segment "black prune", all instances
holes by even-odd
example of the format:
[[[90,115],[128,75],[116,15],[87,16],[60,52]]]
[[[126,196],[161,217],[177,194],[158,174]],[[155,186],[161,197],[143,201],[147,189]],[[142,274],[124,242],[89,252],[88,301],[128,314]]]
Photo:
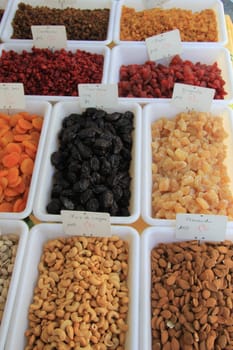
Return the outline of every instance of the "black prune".
[[[88,189],[86,190],[80,194],[80,202],[81,204],[85,204],[92,196],[93,198],[93,191],[90,189]]]
[[[92,151],[89,146],[84,145],[81,141],[76,144],[77,146],[77,148],[82,159],[89,159],[92,155]]]
[[[120,137],[119,136],[115,136],[113,139],[113,153],[116,154],[120,153],[123,148],[123,144]]]
[[[73,210],[75,209],[75,205],[73,201],[69,198],[65,197],[61,195],[60,198],[62,204],[64,209],[69,210]]]
[[[102,193],[100,201],[101,201],[101,205],[104,209],[108,209],[112,207],[114,199],[113,193],[109,190],[106,191]]]
[[[112,112],[114,113],[106,114],[105,119],[106,120],[111,122],[116,121],[120,118],[122,114],[118,112]]]
[[[102,158],[101,162],[100,171],[101,175],[107,175],[111,174],[111,170],[112,170],[111,164],[106,158]]]
[[[101,180],[101,175],[97,172],[93,172],[91,175],[90,180],[93,186],[94,185],[100,184]]]
[[[82,178],[73,185],[73,191],[77,193],[82,192],[83,192],[88,188],[90,184],[90,180],[86,178]]]
[[[112,141],[111,139],[101,138],[97,138],[95,142],[93,146],[94,146],[94,149],[97,149],[102,151],[105,152],[109,149],[110,149],[112,145]]]
[[[114,198],[118,203],[119,199],[123,196],[123,190],[121,186],[119,185],[115,185],[117,186],[113,186],[112,190],[114,197]]]
[[[96,171],[98,171],[100,168],[100,163],[99,159],[95,156],[93,156],[90,160],[90,164],[91,170]]]
[[[61,208],[62,210],[62,205],[61,201],[57,198],[55,198],[51,200],[48,204],[46,208],[48,212],[48,213],[53,214],[60,214]]]
[[[51,153],[51,161],[52,165],[56,167],[57,169],[61,169],[60,170],[65,168],[66,167],[67,155],[68,154],[58,151]]]
[[[93,212],[97,212],[99,208],[99,202],[96,198],[92,198],[88,200],[86,204],[86,210],[89,211]]]
[[[69,182],[71,184],[75,184],[77,181],[77,177],[76,173],[69,171],[68,170],[66,177],[66,178]]]

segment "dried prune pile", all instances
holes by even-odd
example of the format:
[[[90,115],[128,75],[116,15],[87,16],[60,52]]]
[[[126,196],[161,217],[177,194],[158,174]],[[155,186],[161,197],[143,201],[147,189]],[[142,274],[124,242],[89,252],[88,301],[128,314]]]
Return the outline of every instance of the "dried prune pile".
[[[118,112],[108,113],[102,109],[88,108],[81,114],[71,114],[64,118],[61,129],[58,136],[59,146],[57,150],[51,154],[51,161],[56,170],[53,176],[53,182],[51,194],[51,199],[47,206],[47,212],[51,214],[60,214],[60,210],[73,210],[107,212],[114,216],[129,216],[129,203],[131,195],[130,188],[131,177],[129,171],[131,161],[132,137],[134,115],[130,110],[123,113]]]

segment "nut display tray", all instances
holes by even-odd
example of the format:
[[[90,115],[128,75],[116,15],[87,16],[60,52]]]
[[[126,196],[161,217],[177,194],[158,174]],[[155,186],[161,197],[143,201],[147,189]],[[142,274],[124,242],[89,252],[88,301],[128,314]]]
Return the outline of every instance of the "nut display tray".
[[[116,3],[115,1],[107,0],[100,0],[96,1],[88,0],[84,2],[79,0],[77,1],[69,0],[62,3],[56,0],[51,2],[38,0],[28,1],[27,0],[22,3],[27,4],[33,7],[40,7],[45,6],[54,9],[64,9],[67,7],[84,10],[85,9],[89,10],[100,9],[110,9],[108,27],[106,39],[101,41],[96,40],[92,41],[84,40],[69,40],[70,43],[89,44],[107,45],[112,42],[113,34],[114,23]],[[20,0],[12,1],[10,0],[6,10],[7,14],[7,18],[1,32],[0,31],[2,42],[8,42],[10,41],[14,43],[24,42],[28,42],[32,45],[33,40],[25,39],[12,39],[13,30],[12,23],[16,12],[18,8],[18,4],[22,2]]]
[[[215,12],[217,23],[218,37],[218,41],[213,43],[211,42],[196,42],[188,43],[188,45],[196,43],[201,46],[207,47],[213,45],[224,45],[227,43],[228,39],[226,26],[224,12],[224,8],[222,2],[219,0],[205,0],[204,2],[201,0],[193,0],[189,1],[179,0],[171,0],[173,1],[168,1],[163,4],[162,8],[166,9],[177,8],[181,9],[190,10],[194,12],[198,12],[207,9],[211,9]],[[113,39],[116,44],[122,44],[127,42],[120,39],[120,24],[122,8],[124,6],[132,8],[138,11],[142,11],[146,9],[146,3],[142,0],[120,0],[117,7],[116,12],[116,17],[113,35]],[[140,44],[144,41],[128,41],[128,43],[135,44],[135,43]]]
[[[0,219],[23,219],[31,214],[38,178],[39,170],[42,158],[42,154],[46,138],[49,120],[51,115],[52,106],[49,102],[45,101],[36,101],[33,99],[25,98],[26,102],[25,107],[25,111],[29,113],[39,115],[43,117],[43,124],[41,132],[34,165],[33,171],[30,184],[27,200],[26,206],[23,211],[17,212],[0,212]],[[9,113],[15,113],[16,115],[17,110],[13,110]]]
[[[17,235],[19,238],[19,242],[15,262],[12,276],[8,291],[7,298],[4,310],[2,321],[0,327],[0,349],[4,350],[6,340],[11,318],[14,307],[15,299],[17,291],[18,284],[20,280],[23,261],[25,251],[28,237],[28,227],[23,221],[17,220],[12,221],[6,220],[0,220],[0,234],[4,235],[13,234]]]
[[[169,103],[155,103],[146,105],[143,109],[143,134],[142,138],[144,141],[144,146],[142,152],[142,206],[141,204],[142,212],[142,216],[145,222],[146,222],[150,225],[162,226],[173,225],[175,220],[163,219],[159,219],[152,216],[152,149],[151,144],[152,140],[151,131],[151,127],[152,123],[162,118],[171,119],[175,117],[181,110],[173,106]],[[232,161],[233,153],[233,139],[232,110],[229,108],[217,103],[213,103],[210,111],[213,116],[220,116],[223,120],[223,126],[225,131],[227,131],[228,136],[224,141],[224,143],[227,147],[227,151],[226,158],[224,163],[227,168],[228,175],[230,179],[230,189],[233,194],[233,165]]]
[[[224,89],[227,93],[222,100],[217,101],[228,102],[233,99],[233,77],[231,60],[229,51],[222,47],[206,47],[205,49],[201,49],[194,45],[192,46],[183,45],[182,52],[180,56],[182,60],[188,60],[194,63],[200,62],[204,64],[211,65],[216,62],[221,71],[221,76],[225,82]],[[136,64],[140,65],[149,60],[149,57],[146,45],[135,45],[137,44],[127,45],[125,44],[116,46],[112,49],[110,66],[109,69],[109,83],[119,83],[119,76],[121,65],[127,65]],[[168,98],[159,98],[119,97],[120,100],[126,100],[142,103],[148,103],[153,102],[156,100],[164,101],[171,100]],[[168,65],[167,59],[162,59],[158,61],[166,66]]]
[[[84,45],[78,44],[68,43],[65,51],[74,53],[78,51],[78,50],[88,52],[86,53],[101,55],[103,56],[103,66],[102,79],[101,83],[107,83],[108,79],[108,75],[110,56],[110,49],[103,45],[86,44]],[[7,43],[2,43],[0,46],[0,56],[2,55],[2,51],[12,51],[20,54],[24,51],[31,52],[34,44],[26,43],[18,43],[14,44],[14,43],[9,42]],[[31,98],[33,97],[39,100],[47,100],[53,102],[58,101],[62,99],[71,100],[77,100],[77,96],[53,96],[43,95],[37,94],[39,95],[25,95]],[[56,80],[57,79],[53,78],[55,80],[51,83],[56,85]],[[57,71],[57,76],[59,76],[61,72]],[[91,84],[91,77],[89,82]],[[21,80],[17,82],[22,82]],[[47,82],[45,85],[49,83]],[[18,81],[13,81],[16,82]],[[77,88],[78,90],[78,85]]]
[[[34,215],[39,219],[43,221],[61,222],[61,215],[51,214],[47,213],[46,207],[49,203],[53,179],[52,179],[55,169],[52,165],[50,158],[52,153],[58,149],[58,142],[57,138],[64,118],[72,113],[82,113],[83,110],[79,103],[65,101],[58,103],[54,106],[50,125],[49,126],[49,131],[45,151],[44,149],[43,163],[40,171],[39,180],[36,197],[33,208]],[[141,108],[139,104],[127,103],[120,103],[117,105],[110,108],[102,108],[109,113],[116,112],[123,112],[130,111],[134,113],[133,147],[131,152],[132,158],[130,168],[131,183],[130,186],[131,195],[129,208],[130,214],[129,216],[110,216],[111,223],[118,224],[128,224],[137,220],[140,214],[140,193],[141,145]]]
[[[166,243],[164,244],[181,241],[176,239],[175,232],[174,228],[170,227],[161,227],[151,227],[144,230],[142,234],[141,241],[141,261],[140,280],[141,284],[140,295],[140,315],[141,315],[139,327],[140,329],[140,349],[152,350],[152,340],[151,317],[151,250],[155,247],[160,243]],[[232,228],[228,228],[225,235],[225,239],[232,241],[233,237],[233,233]]]
[[[36,282],[38,274],[38,265],[41,256],[43,244],[48,240],[64,236],[62,224],[40,224],[35,226],[31,229],[26,253],[24,261],[24,267],[22,271],[19,288],[17,290],[17,297],[6,344],[5,350],[11,350],[15,348],[19,350],[23,350],[25,346],[25,341],[24,333],[28,324],[27,314],[28,316],[28,307],[32,300],[33,292]],[[139,262],[140,258],[139,247],[139,236],[136,230],[127,226],[123,227],[115,226],[111,228],[113,235],[117,235],[122,239],[128,241],[129,245],[129,258],[128,262],[129,266],[128,282],[129,292],[129,301],[128,322],[129,328],[127,332],[125,349],[130,350],[138,349],[138,323],[139,291]]]

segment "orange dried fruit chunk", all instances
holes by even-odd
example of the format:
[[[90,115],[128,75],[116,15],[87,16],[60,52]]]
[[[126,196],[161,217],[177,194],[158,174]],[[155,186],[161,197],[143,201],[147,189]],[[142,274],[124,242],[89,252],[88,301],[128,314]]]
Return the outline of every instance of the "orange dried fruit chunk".
[[[18,120],[18,125],[23,129],[28,130],[32,129],[33,126],[31,122],[23,118],[22,118]]]
[[[34,162],[31,158],[27,158],[23,160],[20,166],[20,170],[21,170],[23,174],[30,175],[32,175],[33,170],[34,166]]]
[[[5,201],[1,203],[0,206],[0,212],[12,212],[13,207],[12,203]]]
[[[18,167],[11,167],[13,168],[9,168],[7,176],[8,180],[9,187],[10,186],[15,183],[16,183],[17,179],[18,181],[19,175],[19,171]]]
[[[32,124],[35,129],[40,130],[41,130],[43,123],[43,118],[41,117],[36,117],[38,118],[34,118],[32,121]]]
[[[33,142],[29,141],[25,140],[27,141],[23,141],[22,143],[24,146],[24,147],[29,149],[34,152],[38,151],[37,150],[37,147]]]
[[[20,212],[24,210],[26,206],[26,200],[22,198],[19,198],[14,202],[13,207],[13,212]]]
[[[20,153],[22,152],[22,148],[21,148],[20,144],[12,142],[11,142],[9,143],[8,143],[6,147],[6,151],[9,153],[14,153],[12,152]]]
[[[16,166],[20,161],[20,154],[17,152],[14,152],[7,154],[2,158],[2,162],[5,167],[10,168]]]

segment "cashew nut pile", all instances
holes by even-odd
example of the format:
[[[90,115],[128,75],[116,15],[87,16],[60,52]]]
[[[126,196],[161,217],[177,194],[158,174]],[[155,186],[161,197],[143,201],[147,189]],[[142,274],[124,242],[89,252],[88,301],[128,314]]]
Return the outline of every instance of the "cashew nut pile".
[[[0,235],[0,325],[2,320],[9,287],[12,275],[16,255],[18,246],[19,236],[14,234],[7,234],[3,235]]]
[[[127,320],[129,299],[127,282],[128,270],[128,243],[116,236],[104,238],[90,237],[79,237],[75,236],[50,240],[45,243],[39,266],[39,274],[36,286],[34,290],[33,300],[29,307],[28,315],[29,325],[25,333],[27,340],[26,350],[67,350],[72,349],[77,350],[86,349],[99,350],[112,349],[125,350],[126,333],[128,329]]]

